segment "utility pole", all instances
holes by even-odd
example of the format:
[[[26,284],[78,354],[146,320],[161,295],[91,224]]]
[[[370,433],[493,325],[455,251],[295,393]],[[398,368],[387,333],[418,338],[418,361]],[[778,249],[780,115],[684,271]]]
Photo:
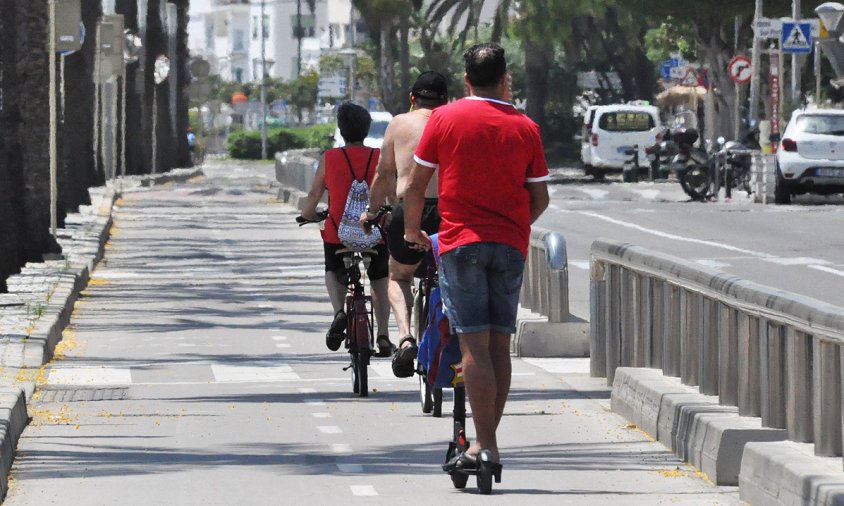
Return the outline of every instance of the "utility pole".
[[[297,0],[297,76],[301,75],[302,59],[302,46],[303,30],[302,25],[301,4],[301,0]]]
[[[752,73],[750,89],[749,120],[759,120],[759,108],[761,84],[760,79],[761,60],[762,50],[761,45],[762,41],[758,36],[755,30],[756,24],[763,16],[763,0],[756,0],[754,17],[753,21],[754,25],[754,30],[752,48]]]
[[[262,109],[262,113],[263,117],[261,131],[261,149],[262,159],[266,160],[268,156],[268,140],[267,117],[267,96],[266,92],[267,82],[266,59],[266,43],[265,22],[265,0],[261,0],[260,32],[261,42],[261,87],[260,98]]]
[[[796,54],[792,54],[791,59],[791,99],[793,104],[797,104],[800,100],[801,86],[802,77],[801,70],[803,59],[801,55]],[[792,0],[792,17],[796,23],[801,20],[801,0]]]
[[[56,0],[48,0],[49,32],[48,38],[49,46],[49,84],[50,88],[49,95],[49,161],[50,195],[50,233],[55,239],[57,232],[57,119],[56,82],[56,47],[57,43],[56,36]]]

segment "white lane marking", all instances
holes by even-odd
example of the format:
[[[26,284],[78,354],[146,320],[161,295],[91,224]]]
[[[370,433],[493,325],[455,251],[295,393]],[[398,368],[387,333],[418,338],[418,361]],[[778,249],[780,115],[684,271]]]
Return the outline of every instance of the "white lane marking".
[[[291,345],[287,343],[276,343],[275,347],[281,349],[290,348],[291,346]]]
[[[597,189],[587,188],[579,188],[579,190],[588,195],[594,200],[600,200],[605,199],[609,192],[609,191]]]
[[[844,277],[844,271],[843,271],[822,265],[810,265],[807,267],[817,270],[825,272],[839,276]]]
[[[709,268],[716,269],[720,269],[731,266],[731,264],[726,263],[715,260],[707,259],[695,259],[694,262]]]
[[[297,380],[301,378],[297,374],[293,372],[291,367],[286,365],[280,365],[267,367],[255,366],[243,366],[221,365],[215,364],[210,366],[216,382],[268,381],[289,380]]]
[[[348,444],[338,443],[340,444],[334,444],[330,445],[332,453],[341,454],[347,454],[352,452],[352,447]]]
[[[338,470],[343,473],[356,474],[363,474],[363,465],[359,464],[350,464],[336,463]]]
[[[258,308],[265,309],[275,309],[275,308],[273,304],[265,303],[261,303],[257,305]]]
[[[276,341],[285,341],[289,338],[287,336],[277,335],[275,336],[273,336],[270,338]]]
[[[589,270],[590,268],[590,262],[588,261],[569,261],[568,264],[573,267],[585,270]]]
[[[127,385],[132,384],[131,371],[127,368],[88,367],[84,366],[82,367],[69,367],[55,368],[50,371],[48,378],[50,384],[57,385]]]
[[[317,429],[321,432],[325,434],[340,434],[342,433],[342,429],[338,426],[318,426]]]
[[[647,200],[652,200],[656,199],[659,195],[661,191],[654,189],[631,189],[631,191],[638,194],[643,198]]]
[[[308,387],[304,387],[298,389],[300,393],[307,394],[313,394],[317,392],[317,390],[313,388]]]
[[[766,259],[766,261],[780,265],[789,266],[797,266],[820,265],[829,265],[830,262],[820,259],[808,257],[794,257],[790,258],[772,258]]]
[[[358,496],[378,496],[378,494],[374,487],[370,485],[349,485],[353,495]]]
[[[327,412],[316,412],[311,414],[314,418],[323,419],[332,418],[331,414]]]
[[[590,374],[590,358],[523,358],[525,362],[541,368],[551,373],[560,374]]]
[[[196,344],[184,343],[178,343],[177,346],[180,347],[194,347],[198,346]]]
[[[305,399],[304,402],[305,404],[313,406],[324,406],[326,405],[325,401],[324,401],[320,399]]]
[[[380,378],[395,378],[395,377],[392,371],[392,367],[390,362],[372,361],[371,360],[369,368],[373,372]]]
[[[681,236],[652,229],[624,221],[612,218],[598,213],[586,211],[577,211],[577,213],[612,223],[620,226],[637,230],[657,236],[678,241],[704,245],[755,256],[756,257],[768,259],[777,257],[770,254],[738,247],[727,244]]]

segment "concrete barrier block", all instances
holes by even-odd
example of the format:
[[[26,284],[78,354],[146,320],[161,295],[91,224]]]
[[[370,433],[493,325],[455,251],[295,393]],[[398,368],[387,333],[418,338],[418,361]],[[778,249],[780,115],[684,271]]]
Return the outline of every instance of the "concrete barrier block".
[[[683,385],[675,378],[664,377],[659,370],[640,368],[621,367],[616,369],[611,398],[611,409],[629,420],[655,439],[659,439],[660,433],[658,423],[663,396],[674,393],[685,393],[689,388]]]
[[[748,442],[773,441],[784,441],[787,437],[787,431],[783,429],[763,428],[759,418],[735,416],[735,410],[724,414],[704,413],[696,417],[687,449],[690,463],[702,471],[716,484],[732,486],[738,485],[739,476],[744,448]]]
[[[839,506],[844,505],[844,473],[842,469],[840,457],[818,457],[814,455],[814,445],[787,441],[781,442],[749,443],[745,446],[739,478],[740,499],[752,505],[780,505],[784,506],[809,505]]]
[[[525,357],[589,357],[590,324],[586,322],[550,322],[542,320],[526,320],[519,323],[514,341],[514,349],[518,356]]]
[[[717,485],[737,485],[742,461],[742,452],[745,445],[751,442],[786,440],[788,431],[762,427],[760,418],[740,417],[736,407],[719,405],[717,397],[702,395],[695,388],[681,384],[679,378],[662,376],[661,371],[654,369],[622,367],[617,369],[611,397],[611,409],[629,420],[641,429],[671,449],[681,458],[701,470]]]

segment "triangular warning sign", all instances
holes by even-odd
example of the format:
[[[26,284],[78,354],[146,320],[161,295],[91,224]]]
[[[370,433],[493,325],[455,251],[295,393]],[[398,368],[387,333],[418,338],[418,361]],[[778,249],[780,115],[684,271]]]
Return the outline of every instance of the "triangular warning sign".
[[[782,45],[783,50],[804,50],[811,49],[811,44],[799,24],[794,24],[790,32],[783,38]]]
[[[694,70],[693,69],[689,69],[681,81],[680,85],[684,86],[693,87],[698,86],[699,80]]]

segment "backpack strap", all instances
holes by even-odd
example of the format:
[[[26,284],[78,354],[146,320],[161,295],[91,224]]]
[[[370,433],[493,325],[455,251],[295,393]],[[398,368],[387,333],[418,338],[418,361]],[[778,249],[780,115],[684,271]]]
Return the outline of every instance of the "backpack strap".
[[[371,147],[365,170],[364,175],[362,179],[358,180],[354,172],[354,168],[344,146],[341,149],[344,156],[347,162],[348,167],[352,176],[353,180],[358,182],[365,181],[368,176],[368,172],[373,156],[375,149]]]

